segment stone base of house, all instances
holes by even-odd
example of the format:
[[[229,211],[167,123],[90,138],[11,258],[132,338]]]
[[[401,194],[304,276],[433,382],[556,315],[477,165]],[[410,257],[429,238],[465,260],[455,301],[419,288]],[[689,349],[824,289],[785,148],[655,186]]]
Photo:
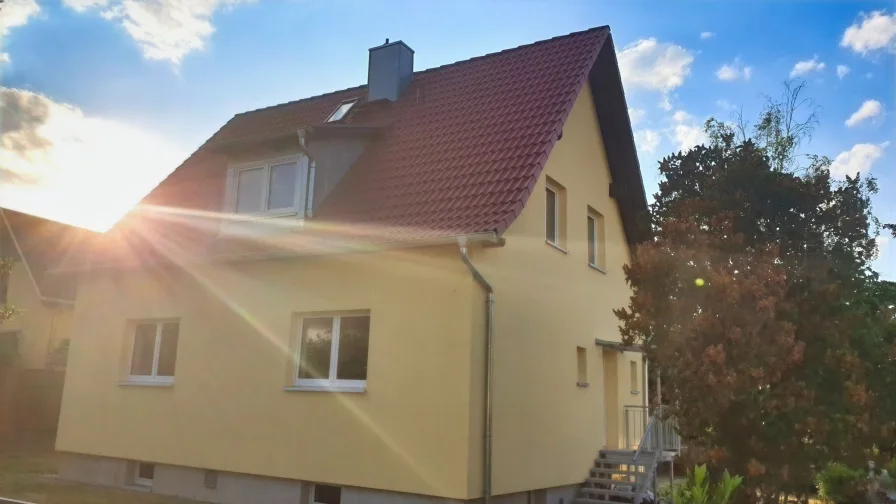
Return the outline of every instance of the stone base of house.
[[[151,485],[137,483],[137,462],[127,460],[71,453],[60,453],[59,475],[61,479],[83,483],[124,488],[220,504],[243,504],[257,502],[268,504],[312,504],[311,493],[314,483],[238,473],[212,471],[175,465],[154,464],[154,473]],[[431,496],[343,486],[341,490],[341,504],[475,504],[483,499],[465,500],[450,499]],[[580,486],[572,485],[495,496],[490,500],[495,504],[571,504]]]

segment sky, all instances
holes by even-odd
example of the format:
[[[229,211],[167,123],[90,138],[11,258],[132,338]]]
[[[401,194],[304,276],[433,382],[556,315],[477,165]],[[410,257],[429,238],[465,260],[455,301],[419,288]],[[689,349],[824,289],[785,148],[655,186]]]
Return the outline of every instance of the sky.
[[[600,25],[610,25],[616,47],[648,197],[657,190],[657,162],[665,155],[703,142],[702,123],[711,116],[728,121],[736,109],[748,119],[757,116],[767,95],[778,95],[789,78],[806,80],[805,94],[819,105],[819,124],[804,151],[833,158],[832,173],[838,176],[859,172],[876,176],[881,191],[873,200],[875,213],[884,222],[896,222],[896,117],[896,13],[890,1],[719,0],[715,1],[461,1],[161,0],[5,0],[0,21],[0,206],[94,229],[105,230],[236,113],[365,83],[368,49],[388,39],[406,41],[415,51],[415,69],[424,69]],[[885,278],[896,279],[896,240],[882,236],[876,268]]]

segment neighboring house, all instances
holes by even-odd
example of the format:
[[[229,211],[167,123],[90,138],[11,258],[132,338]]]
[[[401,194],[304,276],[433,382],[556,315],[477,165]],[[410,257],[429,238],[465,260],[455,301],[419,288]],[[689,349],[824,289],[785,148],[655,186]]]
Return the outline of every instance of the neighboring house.
[[[0,307],[12,307],[15,311],[13,317],[0,322],[0,445],[14,443],[21,448],[43,446],[54,439],[61,401],[63,377],[72,325],[73,304],[76,284],[72,276],[48,274],[48,269],[63,266],[69,252],[82,245],[90,232],[30,215],[0,208],[0,257],[13,260],[12,269],[7,273],[0,272]]]
[[[410,503],[463,502],[494,494],[494,502],[570,502],[601,448],[623,447],[623,406],[644,404],[646,395],[641,354],[621,347],[614,309],[626,305],[630,292],[621,269],[645,234],[639,225],[647,206],[610,29],[601,27],[415,73],[413,51],[400,41],[369,49],[369,84],[236,115],[162,183],[73,268],[81,273],[57,447],[64,454],[59,476],[86,482],[149,487],[155,492],[224,503]]]
[[[3,352],[14,352],[16,366],[21,369],[37,369],[65,367],[64,350],[71,333],[71,325],[76,285],[73,276],[47,274],[49,269],[58,267],[64,263],[67,254],[83,244],[81,240],[90,232],[63,224],[7,209],[0,208],[0,257],[13,258],[15,262],[8,278],[0,279],[0,306],[7,305],[16,308],[16,314],[10,320],[0,321],[0,346]]]

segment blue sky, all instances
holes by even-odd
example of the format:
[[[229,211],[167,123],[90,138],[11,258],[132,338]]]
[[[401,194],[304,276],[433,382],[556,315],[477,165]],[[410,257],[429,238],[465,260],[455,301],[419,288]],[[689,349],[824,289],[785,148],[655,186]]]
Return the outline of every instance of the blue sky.
[[[278,0],[8,0],[0,22],[0,76],[3,88],[3,130],[0,135],[0,204],[55,219],[93,227],[107,226],[235,113],[360,84],[366,80],[367,50],[387,38],[403,40],[415,49],[415,68],[423,69],[599,25],[610,24],[622,68],[648,194],[656,190],[656,163],[663,155],[701,141],[700,126],[710,114],[727,120],[733,107],[743,107],[746,118],[754,117],[763,103],[761,93],[779,94],[783,81],[796,74],[808,82],[807,92],[822,108],[819,128],[805,151],[831,156],[838,172],[866,171],[878,178],[881,190],[874,202],[877,215],[885,222],[896,222],[896,143],[894,137],[896,22],[892,1],[698,1],[390,2]],[[886,277],[896,279],[896,240],[882,240],[882,256],[876,266]]]

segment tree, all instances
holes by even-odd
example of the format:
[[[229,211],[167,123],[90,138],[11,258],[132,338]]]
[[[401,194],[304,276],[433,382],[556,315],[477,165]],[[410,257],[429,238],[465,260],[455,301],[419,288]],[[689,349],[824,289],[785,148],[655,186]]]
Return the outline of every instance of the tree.
[[[870,196],[878,189],[874,179],[857,177],[835,182],[829,174],[829,158],[798,155],[799,146],[813,131],[815,110],[798,120],[802,107],[815,105],[798,97],[805,87],[788,83],[782,101],[770,100],[748,139],[743,123],[732,126],[710,118],[706,126],[710,144],[668,156],[660,162],[661,183],[650,212],[654,239],[636,248],[624,274],[633,291],[628,307],[616,310],[625,344],[642,344],[650,361],[661,371],[664,397],[692,456],[746,475],[744,495],[775,503],[782,494],[804,495],[812,483],[813,469],[831,461],[860,462],[872,446],[892,446],[896,344],[892,310],[880,301],[880,284],[870,265],[877,253],[876,236],[879,226],[871,210]]]

